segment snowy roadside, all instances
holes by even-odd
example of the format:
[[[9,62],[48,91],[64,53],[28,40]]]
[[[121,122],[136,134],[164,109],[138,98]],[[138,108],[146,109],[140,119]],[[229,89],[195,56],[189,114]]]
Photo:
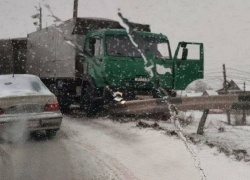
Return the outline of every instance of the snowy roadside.
[[[185,116],[193,116],[194,118],[189,125],[183,126],[183,130],[186,136],[188,136],[191,141],[195,144],[200,145],[207,145],[208,147],[216,149],[216,152],[220,152],[233,159],[244,162],[250,165],[250,145],[249,141],[250,135],[250,126],[230,126],[226,124],[226,115],[222,114],[209,114],[206,122],[204,131],[204,135],[198,135],[196,134],[199,122],[203,112],[197,111],[186,112]],[[175,126],[171,122],[167,121],[160,121],[156,123],[158,123],[160,127],[166,129],[170,132],[172,132],[175,130]],[[152,124],[152,120],[142,120],[142,122],[146,122]]]
[[[105,167],[108,172],[105,178],[99,176],[95,179],[126,179],[147,180],[157,179],[161,180],[166,179],[185,180],[201,180],[199,172],[195,167],[193,160],[189,152],[187,152],[183,143],[175,138],[171,137],[166,137],[163,132],[148,130],[150,129],[138,129],[133,122],[121,124],[108,119],[101,118],[88,120],[88,119],[84,117],[80,118],[64,117],[62,128],[62,131],[66,133],[68,137],[64,144],[68,146],[68,150],[72,156],[71,159],[75,159],[77,161],[82,161],[83,167],[79,166],[80,169],[76,172],[84,171],[86,162],[83,155],[88,154],[89,158],[98,165],[98,168]],[[88,173],[96,173],[94,172],[85,172]],[[74,148],[77,146],[77,150]]]
[[[175,136],[170,136],[163,130],[157,131],[151,128],[140,128],[136,127],[137,122],[118,123],[107,118],[90,119],[90,121],[84,117],[80,118],[76,118],[64,116],[63,131],[67,132],[70,144],[68,144],[70,151],[74,150],[69,147],[73,144],[78,144],[79,148],[78,152],[87,153],[99,159],[100,165],[106,166],[111,170],[111,174],[116,174],[117,179],[148,179],[200,179],[199,172],[194,165],[194,161],[182,142]],[[235,179],[248,180],[250,177],[249,165],[246,163],[238,162],[233,158],[228,158],[225,154],[221,153],[215,148],[211,148],[201,143],[191,145],[196,154],[199,159],[207,177],[208,180]],[[170,129],[171,125],[160,121],[160,125]],[[81,155],[79,154],[75,159],[81,160]]]

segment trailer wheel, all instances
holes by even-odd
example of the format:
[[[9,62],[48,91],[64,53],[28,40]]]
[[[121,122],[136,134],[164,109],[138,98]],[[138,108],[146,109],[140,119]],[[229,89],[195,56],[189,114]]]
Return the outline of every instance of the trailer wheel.
[[[98,105],[95,101],[96,93],[95,94],[95,89],[88,84],[87,84],[83,87],[83,91],[81,92],[84,92],[81,98],[81,108],[86,112],[87,116],[91,116],[96,115],[96,114],[98,111]]]
[[[49,85],[49,90],[56,96],[60,95],[59,94],[59,92],[55,83]]]
[[[58,101],[60,108],[60,109],[62,112],[66,112],[70,110],[70,107],[71,103],[66,97],[60,96],[58,97]]]

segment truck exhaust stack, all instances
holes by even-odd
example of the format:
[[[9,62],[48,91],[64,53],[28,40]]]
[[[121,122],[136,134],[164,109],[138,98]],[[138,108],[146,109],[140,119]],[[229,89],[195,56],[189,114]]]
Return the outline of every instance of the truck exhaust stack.
[[[74,21],[77,17],[78,15],[78,0],[74,0],[74,3],[73,16]]]

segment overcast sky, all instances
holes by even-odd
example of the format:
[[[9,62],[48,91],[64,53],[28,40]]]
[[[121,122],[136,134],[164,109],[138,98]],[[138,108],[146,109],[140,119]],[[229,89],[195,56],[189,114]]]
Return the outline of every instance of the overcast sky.
[[[212,76],[222,76],[219,72],[222,68],[222,64],[225,63],[227,67],[249,72],[249,75],[245,73],[244,79],[250,77],[250,2],[249,0],[157,0],[79,0],[79,17],[96,17],[107,18],[117,20],[118,7],[126,17],[135,22],[150,24],[153,32],[162,33],[168,36],[173,53],[179,41],[192,41],[203,42],[205,47],[205,66],[207,78],[213,83],[219,84],[218,79],[214,78],[214,83]],[[39,1],[43,9],[43,26],[49,25],[53,23],[53,19],[47,16],[50,14],[43,4],[49,4],[54,14],[63,20],[66,20],[72,17],[73,0],[0,0],[0,38],[24,37],[30,32],[35,31],[34,20],[30,17],[37,12],[34,6],[39,6]],[[235,75],[233,71],[228,70],[229,75]],[[250,84],[250,78],[248,83]]]

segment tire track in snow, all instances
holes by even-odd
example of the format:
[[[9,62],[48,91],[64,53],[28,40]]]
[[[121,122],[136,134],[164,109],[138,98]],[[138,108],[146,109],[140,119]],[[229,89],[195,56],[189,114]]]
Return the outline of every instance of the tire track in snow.
[[[66,133],[71,133],[72,136],[70,138],[69,136],[69,142],[74,145],[71,146],[73,146],[78,145],[81,150],[93,157],[94,157],[97,162],[107,168],[112,172],[114,176],[113,178],[121,180],[128,180],[126,179],[133,180],[140,180],[136,177],[135,177],[133,173],[126,167],[113,158],[109,155],[104,152],[97,149],[96,147],[89,143],[88,142],[77,139],[78,133],[78,132],[72,129]],[[74,137],[72,138],[73,135]]]
[[[10,155],[1,147],[0,148],[0,178],[2,179],[6,179],[6,177],[10,177],[9,178],[11,177],[11,179],[15,179],[13,177],[13,172],[12,174],[11,170],[13,166]]]

